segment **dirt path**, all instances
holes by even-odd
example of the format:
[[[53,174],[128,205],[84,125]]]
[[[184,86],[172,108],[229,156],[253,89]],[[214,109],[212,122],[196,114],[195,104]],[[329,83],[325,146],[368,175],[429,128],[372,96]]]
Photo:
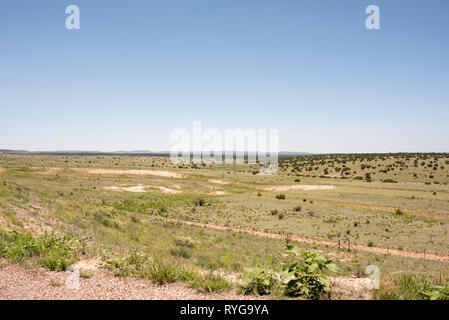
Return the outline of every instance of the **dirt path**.
[[[182,223],[188,225],[198,226],[218,230],[231,230],[237,232],[241,232],[263,237],[279,239],[285,239],[289,238],[291,240],[304,243],[313,244],[329,245],[331,247],[335,247],[337,243],[334,241],[330,241],[326,239],[318,238],[309,238],[296,236],[294,235],[288,236],[280,234],[248,229],[238,227],[221,225],[212,223],[206,223],[189,221],[171,218],[167,218],[169,221]],[[409,248],[404,248],[400,250],[396,248],[376,247],[370,247],[355,243],[350,243],[350,249],[383,254],[392,254],[390,255],[429,260],[444,261],[449,262],[449,253],[432,251],[419,251]],[[342,245],[342,248],[347,248],[348,245],[345,241]]]
[[[180,283],[176,283],[160,286],[153,284],[150,280],[127,277],[117,277],[107,270],[101,268],[91,272],[91,278],[79,278],[79,289],[70,289],[66,286],[67,280],[72,274],[68,272],[54,272],[39,268],[26,268],[22,266],[3,262],[0,268],[0,300],[8,299],[29,300],[54,300],[65,299],[70,300],[74,299],[79,300],[103,299],[110,300],[127,300],[131,299],[144,300],[189,300],[193,299],[208,300],[228,299],[245,300],[257,299],[257,297],[237,295],[231,292],[220,294],[203,294]]]

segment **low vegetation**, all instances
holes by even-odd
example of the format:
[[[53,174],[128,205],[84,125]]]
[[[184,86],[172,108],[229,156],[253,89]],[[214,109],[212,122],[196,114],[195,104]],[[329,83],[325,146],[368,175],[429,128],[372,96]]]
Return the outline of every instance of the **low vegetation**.
[[[239,285],[240,292],[244,294],[255,294],[259,295],[274,294],[303,299],[322,299],[331,297],[331,290],[327,276],[330,273],[338,273],[339,271],[336,264],[320,253],[308,251],[303,251],[294,246],[286,245],[286,252],[292,255],[291,261],[281,270],[274,270],[267,268],[256,268],[248,269],[243,283]]]
[[[141,155],[28,155],[0,154],[0,231],[0,238],[0,259],[61,271],[81,258],[87,247],[82,239],[87,239],[90,251],[103,258],[107,267],[119,276],[132,276],[146,278],[158,284],[179,281],[202,292],[234,290],[236,279],[244,278],[237,288],[241,293],[293,299],[319,299],[338,298],[325,281],[330,271],[323,257],[330,257],[339,264],[340,276],[350,277],[370,264],[378,266],[383,274],[411,274],[414,282],[427,283],[432,292],[444,292],[447,278],[442,277],[441,282],[433,281],[436,273],[449,274],[446,257],[449,253],[449,155],[432,153],[412,154],[359,154],[309,155],[279,158],[279,172],[274,175],[258,175],[259,164],[219,165],[172,164],[168,157]],[[420,290],[421,294],[407,295],[400,293],[402,285],[383,278],[376,297],[398,299],[406,296],[426,300],[430,290]],[[180,177],[146,174],[134,174],[135,170],[177,173]],[[307,275],[307,259],[321,261],[312,273]],[[299,255],[283,252],[285,244],[297,246]],[[289,272],[293,280],[289,288],[286,276]],[[98,169],[107,169],[107,173],[92,173]],[[309,252],[302,257],[299,252]]]
[[[375,297],[379,299],[394,300],[449,300],[449,282],[443,280],[441,277],[436,281],[431,282],[415,275],[407,274],[398,277],[394,277],[394,279],[387,282],[378,290],[375,293]]]
[[[10,261],[28,264],[36,264],[44,267],[50,270],[59,271],[63,271],[77,260],[79,256],[85,253],[85,247],[82,241],[75,238],[71,238],[54,234],[44,234],[38,237],[33,237],[29,234],[17,232],[8,232],[0,231],[0,256]]]

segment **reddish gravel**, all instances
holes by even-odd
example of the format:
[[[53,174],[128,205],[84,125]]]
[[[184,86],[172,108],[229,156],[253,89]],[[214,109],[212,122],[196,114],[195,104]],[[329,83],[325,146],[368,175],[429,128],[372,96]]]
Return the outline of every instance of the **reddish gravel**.
[[[79,278],[80,288],[77,290],[66,288],[65,282],[72,273],[66,272],[56,272],[50,271],[40,268],[28,268],[14,264],[4,263],[0,268],[0,300],[11,299],[21,300],[25,299],[42,300],[72,299],[81,300],[89,299],[126,300],[132,299],[141,300],[183,300],[198,299],[205,300],[228,299],[253,299],[257,297],[242,296],[235,293],[229,292],[221,294],[202,294],[193,289],[189,288],[182,284],[177,283],[159,286],[146,279],[141,279],[129,277],[117,277],[107,270],[99,268],[92,272],[92,278]]]

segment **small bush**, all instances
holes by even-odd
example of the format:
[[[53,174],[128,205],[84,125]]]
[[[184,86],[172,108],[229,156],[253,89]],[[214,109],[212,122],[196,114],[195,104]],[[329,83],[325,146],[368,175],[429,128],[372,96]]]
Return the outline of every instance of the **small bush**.
[[[445,283],[440,279],[433,283],[416,276],[406,274],[399,277],[394,278],[392,282],[384,285],[378,290],[375,291],[375,296],[377,299],[396,300],[449,300],[449,283]]]
[[[188,281],[193,279],[194,275],[193,271],[185,268],[185,267],[170,263],[167,263],[161,260],[157,260],[150,264],[143,277],[150,278],[154,282],[160,285],[177,281]]]
[[[29,260],[38,264],[50,270],[59,271],[63,271],[77,260],[78,256],[84,253],[84,245],[79,239],[53,234],[46,233],[34,239],[31,235],[14,231],[10,232],[6,232],[0,231],[0,257],[4,257],[8,260],[21,263]]]
[[[204,206],[205,204],[205,200],[202,198],[200,198],[196,200],[195,203],[196,206]]]
[[[308,299],[319,299],[326,296],[330,297],[331,293],[329,283],[326,274],[329,272],[338,272],[337,266],[329,259],[320,253],[308,251],[300,251],[297,247],[291,246],[287,246],[287,252],[294,255],[295,260],[282,271],[282,279],[287,282],[284,285],[284,295],[292,297],[300,297]]]
[[[385,179],[381,181],[384,183],[397,183],[397,181],[392,179]]]
[[[218,293],[228,291],[231,287],[230,283],[220,276],[212,273],[206,273],[208,274],[198,276],[198,275],[193,278],[189,283],[190,287],[194,288],[200,292],[207,293]]]
[[[175,245],[179,247],[192,248],[194,248],[194,244],[193,240],[187,237],[178,237],[175,241]]]
[[[152,262],[151,258],[136,251],[134,251],[129,254],[125,256],[108,259],[105,264],[105,266],[112,270],[113,273],[118,276],[142,276]]]
[[[238,287],[239,293],[246,295],[266,295],[271,293],[275,288],[279,286],[279,280],[277,279],[275,271],[258,267],[259,268],[250,268],[246,269],[245,277],[242,283]]]
[[[302,207],[300,206],[296,206],[292,209],[296,212],[300,212],[302,209]]]
[[[174,256],[185,258],[187,259],[191,257],[191,255],[190,251],[185,248],[181,248],[183,247],[179,248],[174,248],[170,249],[170,253],[173,257]]]
[[[276,199],[283,200],[286,198],[285,194],[281,194],[283,193],[276,195]]]

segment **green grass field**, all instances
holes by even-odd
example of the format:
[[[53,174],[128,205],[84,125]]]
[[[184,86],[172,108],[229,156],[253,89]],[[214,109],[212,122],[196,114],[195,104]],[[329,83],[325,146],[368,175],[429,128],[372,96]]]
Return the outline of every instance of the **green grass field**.
[[[280,158],[280,169],[276,175],[257,175],[259,165],[188,165],[174,166],[168,158],[151,156],[57,155],[24,155],[0,154],[0,229],[25,231],[37,236],[46,231],[82,238],[86,241],[90,254],[100,256],[104,261],[128,254],[131,250],[200,272],[215,271],[242,276],[245,268],[260,265],[271,267],[280,266],[288,260],[284,253],[285,243],[293,243],[302,248],[322,252],[336,262],[344,276],[362,273],[369,264],[379,266],[383,283],[388,283],[390,274],[412,274],[431,281],[449,273],[449,154],[312,155]],[[278,194],[284,194],[286,199],[277,199]]]

